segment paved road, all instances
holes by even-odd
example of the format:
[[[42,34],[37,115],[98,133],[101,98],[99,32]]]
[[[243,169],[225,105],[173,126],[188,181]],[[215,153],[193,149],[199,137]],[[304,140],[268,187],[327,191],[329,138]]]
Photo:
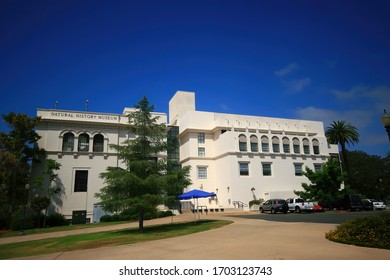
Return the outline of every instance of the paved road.
[[[66,252],[30,257],[23,259],[52,260],[178,260],[315,260],[390,260],[390,250],[367,248],[341,244],[328,241],[324,236],[325,232],[335,228],[336,224],[320,223],[266,221],[267,217],[275,219],[279,215],[250,215],[214,215],[202,216],[202,219],[211,218],[232,220],[234,223],[219,229],[178,237],[134,244],[106,247],[94,249]],[[179,218],[182,220],[187,219],[192,221],[193,216],[189,215]],[[159,222],[171,222],[168,218]],[[316,213],[308,215],[321,215],[324,213]],[[284,216],[293,218],[294,214]]]
[[[293,222],[316,223],[339,224],[347,221],[364,216],[368,216],[379,215],[383,213],[390,213],[389,209],[384,211],[358,211],[354,212],[344,211],[331,211],[311,213],[290,213],[286,214],[280,213],[275,214],[265,213],[260,213],[253,215],[247,216],[249,215],[235,215],[236,218],[255,219],[259,219],[267,221],[286,222]]]

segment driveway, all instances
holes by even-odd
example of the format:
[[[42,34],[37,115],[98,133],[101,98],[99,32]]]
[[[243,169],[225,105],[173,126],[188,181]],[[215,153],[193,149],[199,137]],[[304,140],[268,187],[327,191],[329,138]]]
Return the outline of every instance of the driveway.
[[[66,252],[23,258],[24,259],[55,260],[390,260],[390,250],[367,248],[336,243],[328,241],[324,236],[325,232],[335,228],[336,224],[268,221],[263,219],[256,219],[254,215],[241,216],[237,217],[233,215],[208,215],[201,218],[224,219],[235,221],[226,227],[184,236],[142,243],[76,251]],[[188,220],[194,218],[189,214]],[[164,221],[170,222],[170,218]]]

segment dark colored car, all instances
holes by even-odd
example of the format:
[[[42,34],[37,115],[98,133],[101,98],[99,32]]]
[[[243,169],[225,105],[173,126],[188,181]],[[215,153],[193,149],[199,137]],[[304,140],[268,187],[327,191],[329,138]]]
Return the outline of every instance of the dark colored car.
[[[337,209],[344,210],[351,210],[349,211],[361,210],[364,208],[363,205],[361,198],[359,195],[345,195],[343,198],[337,201]]]
[[[259,208],[259,209],[261,213],[268,211],[271,213],[275,213],[280,212],[285,214],[289,211],[287,202],[283,199],[270,199],[261,204]]]
[[[366,210],[374,210],[374,205],[372,200],[368,199],[362,199],[363,209]]]

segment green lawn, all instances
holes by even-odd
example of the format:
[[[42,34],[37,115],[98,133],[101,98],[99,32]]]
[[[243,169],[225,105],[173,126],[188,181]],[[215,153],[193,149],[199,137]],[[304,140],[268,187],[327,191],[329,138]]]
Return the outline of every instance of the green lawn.
[[[208,230],[218,228],[232,223],[231,221],[211,220],[205,220],[195,223],[191,222],[165,225],[149,226],[144,228],[144,233],[140,233],[137,229],[129,229],[114,231],[85,234],[74,235],[62,237],[15,243],[0,245],[0,259],[7,259],[67,251],[78,250],[101,247],[135,243],[161,239],[185,235]]]

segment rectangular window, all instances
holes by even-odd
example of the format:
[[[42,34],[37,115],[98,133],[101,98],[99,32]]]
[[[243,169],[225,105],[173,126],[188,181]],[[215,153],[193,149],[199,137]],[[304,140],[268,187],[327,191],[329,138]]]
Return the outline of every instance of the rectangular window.
[[[295,176],[303,176],[303,164],[297,163],[295,163],[294,166],[295,172]]]
[[[278,143],[274,143],[273,146],[273,152],[276,153],[280,153],[280,147]]]
[[[205,142],[205,133],[198,133],[198,143],[200,144],[204,144]]]
[[[87,192],[88,178],[88,171],[86,170],[76,170],[75,173],[75,179],[74,188],[74,192]]]
[[[283,147],[284,153],[290,153],[290,145],[288,144],[283,144]]]
[[[269,144],[267,143],[262,143],[262,152],[269,152]]]
[[[295,154],[299,154],[300,153],[300,149],[299,145],[295,144],[293,146],[294,152]]]
[[[262,163],[262,166],[263,176],[271,176],[272,174],[271,167],[271,163]]]
[[[258,152],[258,143],[256,142],[251,142],[251,151],[254,152]]]
[[[205,156],[205,148],[203,147],[198,147],[198,156],[203,156],[201,157]]]
[[[207,179],[207,167],[203,167],[199,166],[198,169],[198,179]]]
[[[247,163],[239,163],[240,175],[243,176],[249,176],[249,164]]]
[[[319,150],[319,146],[313,146],[313,150],[314,154],[318,155],[319,154],[320,154]]]
[[[247,150],[247,143],[245,142],[241,142],[240,140],[239,145],[239,150],[243,152],[246,152]]]
[[[315,172],[317,172],[321,170],[322,168],[322,164],[314,164],[314,168]]]
[[[305,145],[303,146],[304,154],[310,154],[310,147],[308,145]]]

